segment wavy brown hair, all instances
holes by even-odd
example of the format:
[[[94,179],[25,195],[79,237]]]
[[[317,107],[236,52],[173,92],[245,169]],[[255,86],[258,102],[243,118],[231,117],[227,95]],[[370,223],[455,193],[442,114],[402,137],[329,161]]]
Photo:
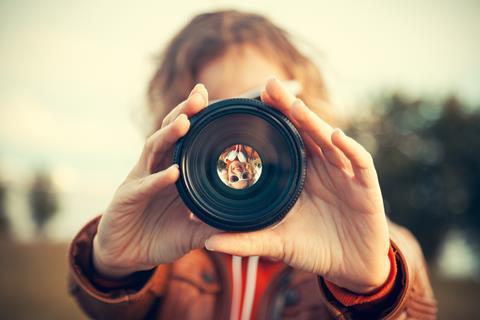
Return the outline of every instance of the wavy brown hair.
[[[187,98],[190,91],[197,81],[197,77],[201,68],[209,62],[225,53],[230,46],[250,44],[256,47],[270,59],[275,59],[285,71],[289,78],[298,80],[303,88],[300,96],[312,110],[328,121],[332,121],[331,111],[327,108],[328,96],[322,75],[318,67],[295,47],[291,40],[291,36],[283,29],[261,15],[233,10],[227,10],[197,15],[182,29],[173,37],[159,57],[158,66],[149,84],[148,91],[148,103],[150,111],[153,116],[153,125],[155,130],[159,128],[163,119],[169,111],[182,101]]]

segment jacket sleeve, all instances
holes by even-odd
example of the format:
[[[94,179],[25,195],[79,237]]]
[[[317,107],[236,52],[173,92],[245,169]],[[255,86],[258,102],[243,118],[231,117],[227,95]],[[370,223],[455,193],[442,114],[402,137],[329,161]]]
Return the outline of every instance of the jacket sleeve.
[[[151,270],[138,272],[120,280],[112,280],[103,278],[95,272],[92,261],[92,249],[93,239],[97,231],[100,216],[87,223],[75,237],[70,245],[69,256],[69,290],[85,313],[95,319],[143,319],[151,312],[156,310],[167,285],[170,265],[161,265]]]
[[[367,295],[359,295],[342,288],[332,288],[331,284],[322,277],[318,277],[321,298],[334,318],[339,319],[436,319],[437,310],[436,303],[428,275],[427,266],[420,246],[414,236],[406,229],[390,222],[389,227],[390,231],[391,247],[389,256],[391,262],[395,263],[392,267],[389,278],[384,286],[377,292]]]

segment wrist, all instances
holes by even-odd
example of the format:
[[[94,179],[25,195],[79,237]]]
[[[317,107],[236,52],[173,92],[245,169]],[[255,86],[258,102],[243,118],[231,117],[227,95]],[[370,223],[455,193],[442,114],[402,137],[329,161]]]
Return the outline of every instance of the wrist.
[[[354,286],[347,287],[336,284],[325,279],[322,282],[320,277],[319,281],[320,286],[325,285],[327,290],[332,294],[334,298],[344,306],[351,306],[373,302],[382,300],[390,294],[394,287],[397,280],[398,269],[397,268],[396,254],[393,247],[391,246],[388,253],[388,257],[390,262],[390,268],[388,276],[385,282],[378,287],[372,286],[373,289],[367,287],[368,291],[362,292],[365,288],[365,286],[358,288]]]
[[[389,259],[388,255],[384,258],[384,262],[377,272],[373,272],[362,282],[346,284],[344,287],[345,288],[352,292],[363,295],[368,295],[373,293],[379,290],[387,281],[392,268],[390,259]]]
[[[102,253],[101,247],[100,247],[97,235],[95,235],[93,241],[92,261],[95,271],[102,276],[108,278],[117,279],[125,277],[136,271],[129,268],[121,267],[110,261],[108,261]]]
[[[332,278],[328,279],[328,276],[326,279],[328,282],[333,284],[338,287],[345,289],[353,293],[361,295],[368,295],[373,293],[379,290],[386,283],[393,268],[392,263],[390,257],[390,251],[381,264],[379,264],[377,268],[373,269],[370,268],[368,273],[363,277],[356,276],[355,278],[352,278],[352,275],[345,277]]]

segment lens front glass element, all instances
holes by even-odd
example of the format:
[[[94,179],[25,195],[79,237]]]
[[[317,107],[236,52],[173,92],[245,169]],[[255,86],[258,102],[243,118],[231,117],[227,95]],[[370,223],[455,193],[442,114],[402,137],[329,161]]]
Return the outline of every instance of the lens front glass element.
[[[244,189],[248,188],[257,182],[261,174],[262,168],[262,162],[258,153],[258,152],[248,145],[242,144],[234,144],[223,150],[218,159],[217,166],[217,173],[223,183],[233,189]]]

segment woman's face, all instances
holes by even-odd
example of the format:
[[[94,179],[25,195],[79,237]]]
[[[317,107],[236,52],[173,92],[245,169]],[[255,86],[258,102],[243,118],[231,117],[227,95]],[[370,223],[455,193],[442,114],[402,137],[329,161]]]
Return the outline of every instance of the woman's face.
[[[203,83],[206,87],[209,93],[209,99],[214,100],[230,98],[237,96],[248,91],[264,85],[268,79],[274,76],[281,80],[286,80],[287,76],[283,69],[271,59],[266,58],[258,49],[250,45],[238,45],[232,47],[223,55],[209,62],[200,70],[197,81]]]

